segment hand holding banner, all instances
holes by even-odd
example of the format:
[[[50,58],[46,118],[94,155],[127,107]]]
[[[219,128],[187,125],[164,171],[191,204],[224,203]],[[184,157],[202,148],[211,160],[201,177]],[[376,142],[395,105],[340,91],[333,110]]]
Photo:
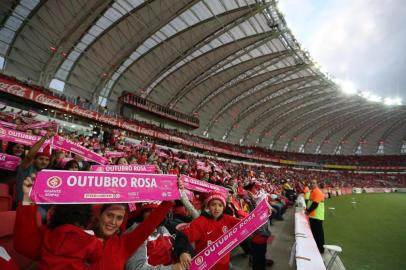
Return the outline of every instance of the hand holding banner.
[[[208,270],[222,258],[256,230],[268,221],[269,211],[265,200],[262,200],[253,211],[245,218],[224,234],[213,243],[207,247],[194,257],[188,270]]]
[[[180,199],[180,193],[178,188],[176,175],[165,175],[149,174],[94,172],[70,171],[43,170],[38,173],[30,196],[33,201],[39,204],[80,203],[121,203],[163,200],[175,200]]]

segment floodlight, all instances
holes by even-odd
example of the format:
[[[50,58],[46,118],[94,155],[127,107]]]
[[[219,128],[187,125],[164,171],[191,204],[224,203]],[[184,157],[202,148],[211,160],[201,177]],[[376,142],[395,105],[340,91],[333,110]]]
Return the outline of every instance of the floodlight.
[[[352,82],[348,81],[344,81],[343,83],[342,81],[341,88],[344,93],[352,95],[352,94],[356,94],[357,92],[355,85]]]

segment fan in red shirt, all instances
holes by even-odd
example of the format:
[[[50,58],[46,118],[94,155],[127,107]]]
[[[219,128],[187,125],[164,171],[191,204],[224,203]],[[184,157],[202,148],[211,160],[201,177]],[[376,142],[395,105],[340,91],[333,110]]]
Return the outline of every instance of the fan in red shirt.
[[[36,205],[18,205],[15,226],[15,250],[24,255],[33,255],[29,258],[39,260],[38,269],[43,270],[47,270],[70,269],[75,270],[94,269],[101,259],[103,254],[103,249],[101,241],[95,237],[93,232],[83,230],[90,224],[92,215],[90,205],[59,205],[55,206],[48,225],[44,226],[38,227],[36,223],[37,211]],[[29,177],[24,182],[24,203],[30,202],[28,196],[32,181]],[[25,253],[29,247],[33,248],[32,252]]]

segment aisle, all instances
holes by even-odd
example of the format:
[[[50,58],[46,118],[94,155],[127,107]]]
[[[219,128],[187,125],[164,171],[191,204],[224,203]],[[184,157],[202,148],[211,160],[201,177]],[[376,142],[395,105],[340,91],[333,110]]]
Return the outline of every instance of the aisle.
[[[288,264],[290,253],[291,248],[294,242],[294,208],[290,207],[284,215],[284,221],[274,221],[272,226],[270,227],[273,237],[272,243],[268,245],[267,258],[272,258],[275,262],[274,267],[268,267],[268,269],[277,270],[288,270],[293,269]],[[248,256],[244,256],[242,249],[239,247],[232,252],[231,256],[232,270],[242,270],[251,269],[248,263]]]

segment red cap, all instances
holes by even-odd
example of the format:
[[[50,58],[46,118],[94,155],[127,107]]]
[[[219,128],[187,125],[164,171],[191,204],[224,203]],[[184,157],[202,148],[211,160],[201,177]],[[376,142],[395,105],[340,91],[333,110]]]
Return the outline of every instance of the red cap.
[[[159,206],[161,202],[159,201],[152,201],[150,202],[146,202],[141,205],[141,207],[140,212],[141,212],[148,209],[155,209],[159,207],[157,206]]]
[[[206,206],[208,206],[209,205],[211,201],[216,200],[220,201],[223,205],[225,208],[226,206],[226,201],[223,195],[223,194],[215,192],[211,192],[213,193],[209,193],[205,201]]]
[[[51,153],[50,144],[48,144],[43,150],[42,152],[40,151],[35,154],[35,158],[36,158],[40,156],[45,156],[49,158],[51,157]]]

